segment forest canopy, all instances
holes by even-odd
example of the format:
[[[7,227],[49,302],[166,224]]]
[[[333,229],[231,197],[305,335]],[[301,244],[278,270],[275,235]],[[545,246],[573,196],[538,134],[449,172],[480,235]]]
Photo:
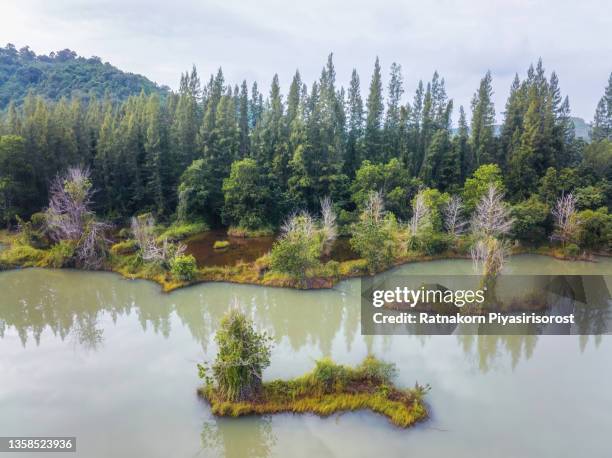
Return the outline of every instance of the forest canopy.
[[[493,78],[487,71],[476,88],[469,108],[456,107],[446,91],[444,78],[435,71],[430,81],[419,81],[409,102],[404,102],[405,85],[400,64],[392,63],[383,88],[383,69],[376,58],[366,94],[361,93],[360,75],[353,70],[348,88],[338,87],[331,53],[318,80],[308,85],[297,70],[286,95],[282,94],[277,74],[265,94],[256,82],[228,83],[221,69],[203,83],[195,68],[181,76],[179,90],[163,96],[152,86],[120,102],[111,97],[73,95],[54,102],[30,91],[21,104],[11,101],[0,122],[0,218],[6,226],[46,208],[49,183],[69,167],[80,165],[90,169],[96,213],[123,223],[134,215],[150,212],[162,221],[204,221],[210,226],[244,226],[248,229],[278,228],[287,217],[301,211],[317,212],[322,198],[331,197],[341,227],[356,223],[372,192],[379,193],[391,215],[401,222],[413,218],[415,198],[421,193],[424,204],[432,208],[433,228],[441,230],[441,213],[452,195],[462,195],[468,215],[492,182],[504,193],[521,225],[516,226],[516,238],[535,242],[551,235],[549,212],[559,197],[572,192],[578,210],[593,210],[608,228],[612,189],[612,75],[594,115],[591,144],[575,136],[568,97],[563,95],[556,72],[547,74],[541,60],[530,66],[524,76],[515,75],[505,107],[496,109],[492,102]],[[47,58],[21,56],[27,52],[3,49],[3,61],[31,59],[37,65],[44,65]],[[80,58],[59,53],[50,59],[80,62]],[[67,82],[57,84],[65,89],[74,83],[74,76],[66,76]],[[496,112],[502,112],[502,126],[495,126]]]
[[[86,58],[78,56],[74,51],[68,49],[52,52],[48,55],[37,55],[27,46],[17,50],[14,45],[8,44],[5,48],[0,47],[0,110],[4,110],[11,101],[20,105],[29,91],[48,100],[58,100],[64,97],[88,98],[92,96],[101,97],[105,96],[114,101],[121,101],[132,95],[136,95],[143,91],[147,94],[154,93],[166,94],[169,89],[157,85],[143,76],[124,72],[108,63],[104,63],[97,57]]]

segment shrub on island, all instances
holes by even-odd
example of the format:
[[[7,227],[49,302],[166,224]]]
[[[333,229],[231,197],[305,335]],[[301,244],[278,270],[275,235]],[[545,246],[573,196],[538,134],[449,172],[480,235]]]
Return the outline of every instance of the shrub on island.
[[[338,364],[327,358],[317,361],[315,367],[311,372],[292,380],[277,380],[262,383],[262,372],[270,364],[271,338],[264,333],[258,333],[244,314],[234,309],[224,317],[216,336],[219,352],[211,367],[206,364],[198,366],[200,376],[206,384],[198,390],[198,394],[210,403],[214,415],[235,417],[253,414],[259,415],[288,412],[301,413],[309,412],[322,416],[327,416],[337,412],[367,409],[386,416],[394,425],[405,428],[426,419],[428,414],[423,399],[430,387],[417,385],[411,389],[400,389],[392,384],[396,369],[394,364],[383,362],[372,356],[366,357],[362,363],[354,368]]]

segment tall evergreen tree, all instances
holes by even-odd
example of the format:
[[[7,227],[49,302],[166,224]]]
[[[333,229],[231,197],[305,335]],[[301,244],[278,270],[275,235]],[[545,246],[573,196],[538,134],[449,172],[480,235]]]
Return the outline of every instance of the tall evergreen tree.
[[[364,141],[365,157],[374,162],[380,162],[383,158],[383,149],[381,130],[384,107],[383,102],[382,85],[381,70],[378,57],[375,62],[374,69],[370,84],[369,93],[366,104],[367,115],[366,116]]]
[[[401,66],[396,63],[392,63],[390,71],[390,77],[388,89],[387,107],[384,126],[384,155],[383,160],[386,161],[393,157],[399,156],[400,140],[400,112],[401,98],[404,91],[401,70]]]
[[[598,103],[594,118],[591,136],[593,141],[598,141],[606,139],[608,140],[612,140],[612,72],[609,77],[607,86],[606,86],[604,94]]]
[[[495,112],[492,97],[493,93],[491,72],[487,71],[485,75],[481,80],[478,91],[474,95],[471,103],[472,107],[471,134],[470,145],[475,155],[477,165],[495,162],[494,128],[495,122]]]
[[[364,121],[363,104],[360,91],[360,80],[356,69],[353,69],[348,92],[347,107],[348,115],[347,130],[348,128],[345,162],[345,172],[349,177],[353,177],[363,158],[363,125]]]
[[[240,138],[240,144],[239,149],[241,159],[245,157],[250,153],[249,120],[249,106],[247,82],[244,80],[241,86],[238,103]]]

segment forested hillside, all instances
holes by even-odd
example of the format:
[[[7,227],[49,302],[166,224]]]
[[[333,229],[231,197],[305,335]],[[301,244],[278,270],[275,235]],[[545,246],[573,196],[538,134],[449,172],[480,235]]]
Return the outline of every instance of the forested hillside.
[[[161,220],[204,221],[211,225],[231,225],[254,230],[261,227],[276,228],[295,210],[318,211],[320,198],[331,196],[342,226],[355,221],[372,191],[381,191],[387,209],[402,221],[411,218],[414,198],[419,190],[430,189],[429,206],[441,209],[451,194],[462,195],[469,214],[489,181],[499,183],[506,199],[535,226],[550,226],[549,213],[557,198],[571,192],[576,197],[579,210],[609,208],[612,201],[612,78],[598,106],[593,125],[593,142],[588,144],[574,136],[568,98],[563,96],[556,73],[547,76],[541,61],[530,67],[524,77],[516,76],[505,106],[500,135],[494,135],[495,109],[492,102],[493,81],[490,73],[484,75],[473,96],[469,125],[464,107],[456,108],[446,92],[444,79],[436,72],[428,82],[418,82],[410,102],[402,102],[405,89],[400,65],[392,63],[385,92],[381,67],[376,60],[367,95],[361,96],[359,75],[353,71],[349,88],[338,88],[331,54],[318,80],[307,86],[297,71],[286,96],[282,95],[276,75],[265,96],[256,83],[228,84],[221,69],[203,85],[195,68],[181,77],[180,90],[163,98],[156,93],[135,95],[120,103],[94,98],[86,102],[77,97],[53,102],[29,94],[21,106],[11,105],[0,124],[0,216],[4,224],[14,223],[17,216],[25,218],[47,206],[47,190],[52,179],[73,164],[90,167],[97,213],[120,221],[150,210]],[[453,115],[459,127],[455,134],[450,127]],[[610,217],[600,214],[609,225]]]
[[[10,44],[0,50],[0,110],[5,109],[11,100],[20,105],[28,91],[51,100],[58,100],[62,97],[88,97],[92,95],[99,97],[106,95],[113,101],[125,100],[129,95],[136,95],[143,91],[148,94],[155,92],[166,93],[167,88],[161,88],[143,76],[124,72],[96,57],[88,58],[78,57],[75,52],[67,49],[46,55],[37,55],[27,47],[18,50]]]

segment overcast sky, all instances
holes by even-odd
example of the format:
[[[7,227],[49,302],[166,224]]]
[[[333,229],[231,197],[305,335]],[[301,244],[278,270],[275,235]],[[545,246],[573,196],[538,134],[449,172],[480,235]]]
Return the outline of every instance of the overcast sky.
[[[461,0],[396,0],[306,0],[299,2],[287,0],[167,0],[0,0],[0,44],[13,43],[19,48],[28,44],[38,55],[69,47],[85,57],[95,55],[124,70],[142,74],[159,83],[177,89],[180,73],[195,64],[203,79],[221,65],[229,82],[256,79],[267,93],[272,76],[277,72],[285,92],[296,67],[309,84],[318,76],[329,52],[333,52],[338,84],[347,84],[353,66],[359,71],[365,99],[374,60],[379,55],[385,78],[390,64],[395,61],[402,65],[407,99],[411,99],[418,80],[429,79],[435,69],[446,79],[448,96],[467,107],[480,78],[489,68],[492,72],[497,116],[499,120],[514,72],[523,77],[529,64],[541,56],[547,71],[556,70],[563,93],[569,95],[573,114],[590,120],[612,69],[612,7],[609,0]]]

